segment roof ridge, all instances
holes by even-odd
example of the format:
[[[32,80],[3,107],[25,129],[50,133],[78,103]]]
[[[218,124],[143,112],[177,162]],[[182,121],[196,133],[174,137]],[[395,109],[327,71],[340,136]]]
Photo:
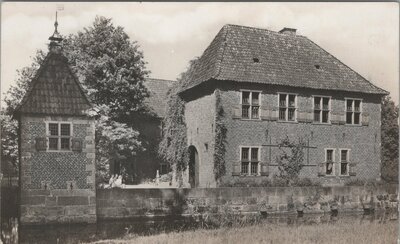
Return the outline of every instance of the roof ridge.
[[[361,78],[369,84],[385,93],[385,94],[389,94],[389,92],[375,85],[360,74],[356,71],[344,63],[339,59],[330,53],[320,46],[310,39],[304,36],[303,38],[307,39],[309,41],[313,44],[317,46],[319,48],[324,52],[346,67],[352,71]]]
[[[165,81],[169,81],[174,82],[177,80],[165,79],[159,78],[145,77],[144,80],[149,80],[149,79],[154,80]]]
[[[270,33],[282,36],[293,37],[306,37],[297,33],[294,35],[289,35],[283,34],[278,31],[275,31],[264,28],[258,27],[247,26],[234,24],[225,24],[224,27],[226,26],[237,27],[248,29],[254,30],[258,30],[263,31],[270,32]]]
[[[226,32],[223,38],[224,38],[222,45],[222,54],[220,51],[218,54],[216,59],[217,59],[216,67],[217,71],[217,72],[214,78],[217,79],[220,74],[222,68],[222,64],[221,66],[223,60],[227,44],[228,39],[227,38],[229,31],[224,31]],[[220,56],[222,57],[219,57]]]
[[[39,68],[37,69],[35,74],[31,80],[30,85],[29,83],[28,88],[21,101],[16,108],[15,107],[14,113],[18,112],[26,102],[28,99],[28,98],[33,91],[33,89],[36,85],[38,83],[37,79],[38,80],[39,75],[43,70],[49,59],[50,53],[50,51],[46,56],[41,64],[39,64]]]

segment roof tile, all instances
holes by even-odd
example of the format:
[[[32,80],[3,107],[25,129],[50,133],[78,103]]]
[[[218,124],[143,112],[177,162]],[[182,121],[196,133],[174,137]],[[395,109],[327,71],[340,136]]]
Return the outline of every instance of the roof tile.
[[[220,31],[196,63],[193,70],[181,91],[190,89],[208,80],[228,80],[242,82],[259,83],[309,88],[331,90],[336,90],[376,94],[388,94],[384,90],[374,85],[306,37],[299,35],[292,35],[256,28],[233,25],[225,25]]]
[[[68,66],[67,58],[61,54],[49,52],[34,78],[31,82],[30,86],[22,101],[17,109],[17,113],[31,113],[51,115],[85,115],[85,110],[89,109],[91,105],[77,79]]]

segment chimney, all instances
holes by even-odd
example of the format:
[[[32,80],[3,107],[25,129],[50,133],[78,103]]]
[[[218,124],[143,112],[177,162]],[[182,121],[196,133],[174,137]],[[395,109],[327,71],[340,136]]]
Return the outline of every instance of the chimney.
[[[288,28],[287,27],[283,28],[283,29],[279,31],[279,33],[289,35],[296,35],[296,29],[292,28]]]

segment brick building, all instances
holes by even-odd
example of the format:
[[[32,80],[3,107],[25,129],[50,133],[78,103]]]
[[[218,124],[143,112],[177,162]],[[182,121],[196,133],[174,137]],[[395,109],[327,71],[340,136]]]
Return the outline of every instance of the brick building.
[[[95,183],[95,132],[94,121],[86,116],[86,112],[91,106],[76,77],[68,65],[67,59],[63,54],[61,43],[62,39],[57,30],[57,21],[54,34],[50,38],[49,51],[44,61],[31,82],[28,91],[17,109],[15,115],[19,122],[19,145],[21,201],[20,208],[20,220],[22,224],[38,223],[87,222],[96,222]]]
[[[324,184],[341,184],[353,179],[380,179],[381,157],[380,153],[381,113],[381,98],[388,93],[374,85],[306,37],[296,34],[296,29],[286,28],[278,32],[255,28],[232,25],[225,25],[210,44],[196,63],[180,94],[186,102],[185,115],[189,148],[191,153],[188,173],[192,186],[207,187],[215,187],[250,181],[261,183],[279,172],[276,157],[280,154],[277,144],[287,137],[291,140],[302,139],[306,144],[305,151],[304,166],[299,175]],[[225,159],[226,172],[217,184],[214,175],[214,148],[217,99],[224,110],[222,121],[227,128]]]

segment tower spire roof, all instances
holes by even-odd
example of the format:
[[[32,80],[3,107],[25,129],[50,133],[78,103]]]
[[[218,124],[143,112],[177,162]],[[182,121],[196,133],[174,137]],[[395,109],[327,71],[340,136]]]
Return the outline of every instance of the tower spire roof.
[[[52,42],[60,43],[63,39],[59,33],[58,30],[57,11],[56,10],[56,17],[54,25],[55,29],[53,35],[49,37],[49,40]]]

